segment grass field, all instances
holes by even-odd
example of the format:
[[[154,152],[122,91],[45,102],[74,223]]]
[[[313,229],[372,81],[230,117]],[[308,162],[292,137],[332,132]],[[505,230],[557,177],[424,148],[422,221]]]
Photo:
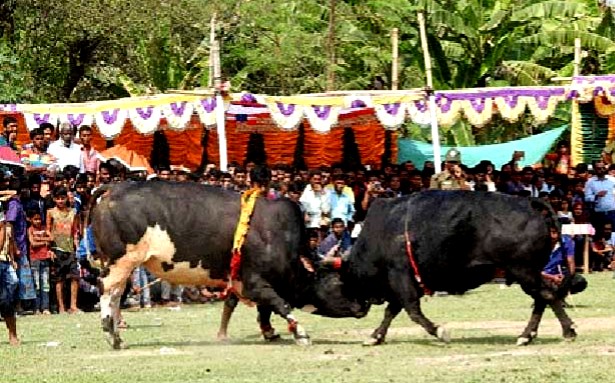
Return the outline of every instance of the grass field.
[[[425,314],[437,323],[445,324],[452,334],[452,342],[445,346],[429,336],[403,314],[394,321],[386,345],[368,349],[360,345],[382,318],[383,306],[377,307],[363,320],[328,319],[297,312],[296,316],[312,335],[313,345],[305,348],[295,346],[281,318],[274,318],[274,325],[285,339],[273,344],[263,343],[257,330],[255,309],[241,306],[231,324],[232,342],[221,344],[215,338],[222,304],[183,306],[179,312],[163,308],[124,314],[131,327],[122,334],[130,349],[119,351],[112,351],[104,340],[98,314],[18,318],[18,324],[22,347],[10,348],[3,331],[0,346],[0,382],[183,382],[442,382],[610,382],[613,378],[612,366],[615,361],[615,283],[610,272],[589,275],[589,288],[583,293],[572,298],[575,308],[567,310],[577,324],[579,336],[573,343],[563,341],[559,325],[550,311],[546,313],[536,342],[528,347],[517,348],[514,343],[529,318],[531,301],[517,286],[506,288],[494,284],[484,286],[461,297],[438,297],[423,299]]]

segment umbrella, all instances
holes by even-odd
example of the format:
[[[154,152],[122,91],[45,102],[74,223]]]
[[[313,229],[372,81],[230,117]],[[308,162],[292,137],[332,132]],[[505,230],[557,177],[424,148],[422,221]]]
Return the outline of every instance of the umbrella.
[[[25,167],[22,163],[19,155],[8,146],[0,146],[0,163],[7,165]]]
[[[155,173],[154,172],[147,159],[143,156],[121,145],[116,145],[98,154],[98,157],[103,161],[107,161],[111,159],[115,159],[123,165],[130,171],[145,171],[149,174]]]

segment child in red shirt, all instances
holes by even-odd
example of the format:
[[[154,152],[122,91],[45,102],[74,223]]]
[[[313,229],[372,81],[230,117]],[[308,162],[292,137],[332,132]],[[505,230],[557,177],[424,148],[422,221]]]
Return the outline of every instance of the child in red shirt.
[[[50,245],[53,240],[52,236],[43,226],[41,212],[38,210],[29,210],[27,215],[30,226],[28,229],[29,246],[29,250],[32,272],[37,296],[35,312],[50,315],[49,305],[50,306],[49,298],[50,288],[50,268],[54,257],[50,249]]]

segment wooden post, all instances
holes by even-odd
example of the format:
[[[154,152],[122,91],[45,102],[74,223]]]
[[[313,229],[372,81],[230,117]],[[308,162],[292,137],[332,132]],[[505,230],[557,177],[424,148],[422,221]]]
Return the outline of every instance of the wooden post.
[[[431,59],[428,47],[425,22],[424,11],[419,11],[418,16],[418,20],[420,33],[421,45],[423,52],[427,86],[428,89],[433,89],[432,70],[432,66]]]
[[[399,80],[399,61],[398,48],[399,32],[398,28],[393,28],[391,33],[392,51],[392,57],[391,80],[391,90],[398,90]]]
[[[222,94],[222,85],[220,51],[219,41],[215,40],[213,46],[213,74],[216,103],[216,121],[218,138],[220,169],[222,171],[227,171],[228,167],[228,163],[227,142],[225,128],[225,118],[226,120],[224,101]]]
[[[335,70],[336,60],[335,37],[335,27],[336,19],[335,21],[336,11],[336,0],[330,0],[329,7],[329,22],[328,29],[327,46],[328,54],[326,91],[333,91],[335,88]]]
[[[442,170],[441,165],[441,151],[439,131],[436,109],[437,105],[433,87],[432,70],[431,58],[428,47],[425,22],[424,11],[419,11],[418,16],[417,14],[418,19],[421,43],[424,58],[427,88],[429,96],[430,122],[432,139],[433,157],[435,172],[438,173]]]
[[[587,275],[590,271],[589,258],[589,235],[586,234],[584,240],[583,261],[583,273]]]
[[[221,78],[220,55],[220,48],[219,43],[216,39],[212,46],[212,66],[213,72],[212,70],[213,86],[217,89],[219,89],[221,82]]]
[[[574,45],[574,64],[573,77],[575,77],[579,76],[580,72],[580,68],[582,52],[581,47],[581,39],[579,38],[575,38]]]
[[[583,153],[582,149],[583,145],[582,128],[581,117],[579,108],[578,99],[574,98],[571,102],[571,130],[570,149],[571,157],[570,166],[574,166],[583,161]],[[580,75],[580,67],[582,54],[581,45],[581,38],[575,38],[574,45],[573,78]]]
[[[211,18],[210,25],[210,47],[208,77],[208,87],[209,89],[213,88],[214,82],[214,73],[215,61],[214,54],[215,56],[214,48],[215,42],[216,44],[215,33],[216,13],[214,12]]]

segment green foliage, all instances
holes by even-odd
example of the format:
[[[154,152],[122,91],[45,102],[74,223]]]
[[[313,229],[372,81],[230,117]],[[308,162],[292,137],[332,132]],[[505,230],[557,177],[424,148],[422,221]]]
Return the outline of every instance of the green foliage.
[[[0,103],[11,103],[24,102],[33,99],[34,95],[31,86],[32,84],[22,69],[22,65],[17,55],[6,41],[0,39]]]

